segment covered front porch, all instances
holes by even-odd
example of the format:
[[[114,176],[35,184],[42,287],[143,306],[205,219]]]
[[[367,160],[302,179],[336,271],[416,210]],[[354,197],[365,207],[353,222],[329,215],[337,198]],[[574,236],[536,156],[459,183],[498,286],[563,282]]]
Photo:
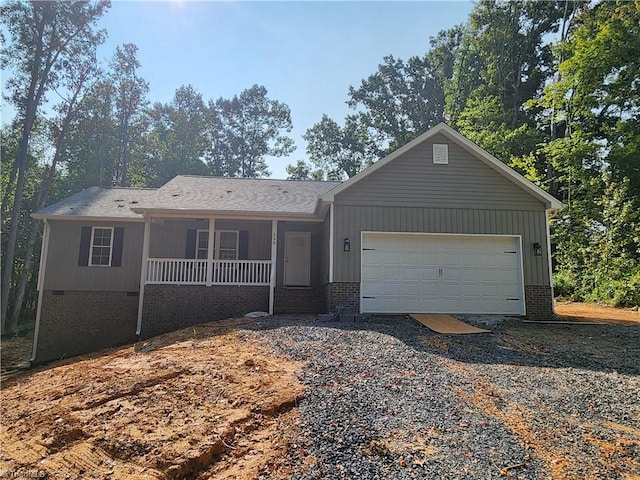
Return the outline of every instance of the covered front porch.
[[[210,217],[206,218],[188,217],[148,216],[145,220],[137,334],[146,336],[193,324],[261,310],[272,314],[291,310],[294,303],[301,313],[316,311],[324,304],[318,287],[325,276],[319,271],[315,259],[325,256],[321,240],[323,222],[286,219]]]
[[[275,273],[275,264],[277,256],[277,220],[256,220],[184,218],[152,218],[150,222],[150,233],[148,243],[148,257],[146,261],[146,274],[144,280],[146,284],[205,285],[256,285],[269,286]]]

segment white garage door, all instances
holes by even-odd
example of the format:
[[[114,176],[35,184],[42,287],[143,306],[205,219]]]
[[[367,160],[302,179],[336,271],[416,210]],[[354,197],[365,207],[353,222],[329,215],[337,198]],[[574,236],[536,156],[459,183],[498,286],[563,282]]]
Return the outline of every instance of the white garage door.
[[[363,313],[459,313],[524,315],[524,293],[520,241],[519,237],[482,235],[417,234],[362,232],[361,273],[361,309]]]

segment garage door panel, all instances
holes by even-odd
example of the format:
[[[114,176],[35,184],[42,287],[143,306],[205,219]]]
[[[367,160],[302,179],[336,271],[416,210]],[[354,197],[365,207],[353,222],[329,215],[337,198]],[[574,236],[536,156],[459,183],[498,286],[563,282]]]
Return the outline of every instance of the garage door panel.
[[[484,269],[477,267],[470,267],[466,266],[461,269],[461,273],[460,277],[461,281],[466,282],[472,283],[479,282],[485,277],[484,273]]]
[[[418,252],[411,252],[409,253],[405,253],[402,257],[402,265],[409,266],[415,266],[420,264],[420,253]]]
[[[428,284],[435,281],[439,278],[438,275],[438,268],[430,266],[427,266],[419,269],[420,275],[420,280],[424,283]]]
[[[386,265],[382,268],[383,272],[383,276],[386,280],[390,282],[399,281],[418,281],[420,277],[420,273],[418,267],[414,266],[412,267],[392,266],[388,266]]]
[[[459,281],[461,277],[461,275],[460,268],[447,267],[442,269],[442,273],[441,277],[445,282],[448,281]]]
[[[520,257],[519,250],[519,240],[515,237],[377,233],[364,233],[363,238],[362,267],[362,311],[374,313],[408,313],[429,312],[452,313],[497,313],[524,314],[524,305]],[[369,296],[376,298],[363,298]]]

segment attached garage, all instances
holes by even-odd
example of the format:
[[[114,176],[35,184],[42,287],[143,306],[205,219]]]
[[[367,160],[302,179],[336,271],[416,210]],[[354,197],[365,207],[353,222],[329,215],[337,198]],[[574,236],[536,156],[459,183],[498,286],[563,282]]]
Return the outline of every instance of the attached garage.
[[[426,132],[323,195],[322,199],[329,207],[327,237],[329,241],[327,287],[327,305],[330,310],[348,307],[363,313],[451,313],[516,315],[543,320],[553,318],[553,301],[551,251],[548,217],[563,206],[559,201],[445,124],[441,124]]]
[[[457,313],[525,315],[525,302],[521,238],[513,235],[484,235],[362,232],[360,303],[362,313]]]

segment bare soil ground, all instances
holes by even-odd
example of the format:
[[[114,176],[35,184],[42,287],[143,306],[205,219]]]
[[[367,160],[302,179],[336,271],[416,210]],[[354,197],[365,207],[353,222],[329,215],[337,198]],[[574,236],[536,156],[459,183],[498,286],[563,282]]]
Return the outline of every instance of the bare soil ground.
[[[625,309],[609,307],[593,304],[573,302],[563,302],[557,301],[555,306],[556,312],[563,320],[584,321],[593,321],[629,325],[640,324],[640,311],[637,309]]]
[[[77,479],[92,478],[127,479],[251,479],[263,474],[286,477],[296,474],[289,467],[288,458],[306,457],[301,446],[295,444],[300,422],[296,405],[305,390],[297,375],[303,365],[277,356],[257,339],[245,340],[235,331],[252,320],[236,319],[190,328],[153,338],[147,342],[65,360],[29,370],[15,372],[16,367],[30,358],[31,341],[18,337],[1,343],[3,377],[0,410],[1,430],[0,475]],[[496,345],[536,355],[546,354],[555,345],[569,344],[573,334],[528,328],[526,333],[506,330],[495,339]],[[640,312],[574,303],[556,305],[557,312],[565,320],[599,321],[640,325]],[[625,425],[613,425],[612,429],[620,432],[619,441],[599,445],[601,464],[616,463],[628,471],[637,471],[638,464],[632,457],[621,459],[620,449],[632,451],[627,443],[640,445],[640,431]],[[552,465],[563,465],[571,451],[550,449],[550,444],[521,425],[524,421],[521,410],[509,418],[496,417],[534,447],[533,451]],[[468,398],[471,404],[489,411],[499,386],[487,382],[487,376],[469,374]],[[602,339],[581,345],[581,354],[604,362],[613,361],[616,350],[615,339]],[[445,353],[463,338],[432,336],[431,346]],[[624,479],[639,480],[640,476],[630,475]],[[553,478],[570,478],[559,474]]]
[[[145,343],[56,363],[12,376],[2,384],[0,476],[17,474],[53,478],[163,479],[168,478],[254,478],[261,470],[273,468],[273,460],[285,456],[298,421],[294,407],[304,391],[296,376],[299,364],[275,356],[255,341],[244,342],[230,329],[210,324],[159,336]]]

